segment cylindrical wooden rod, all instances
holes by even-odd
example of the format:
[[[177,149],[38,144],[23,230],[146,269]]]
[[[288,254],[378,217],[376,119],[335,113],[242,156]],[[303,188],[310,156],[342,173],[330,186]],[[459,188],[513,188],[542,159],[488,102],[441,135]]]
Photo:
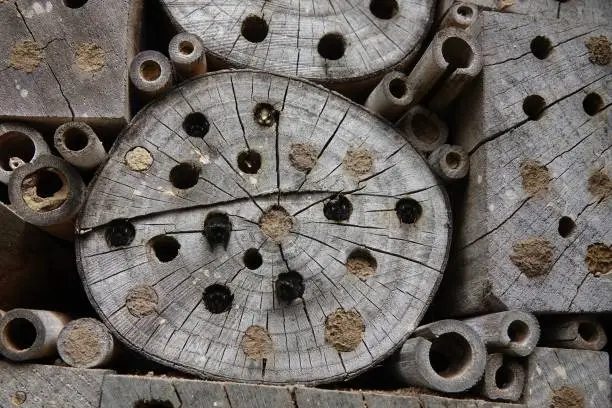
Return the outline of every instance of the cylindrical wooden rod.
[[[85,194],[85,186],[81,177],[73,167],[57,156],[45,155],[38,158],[35,162],[25,164],[14,171],[9,184],[9,197],[15,213],[28,222],[44,229],[51,234],[66,240],[72,240],[74,233],[74,220],[83,202]]]
[[[480,391],[483,396],[492,400],[518,401],[522,394],[526,380],[525,369],[519,362],[512,358],[500,353],[488,354],[483,378],[480,387]]]
[[[99,164],[103,162],[106,156],[106,152],[102,143],[91,127],[87,123],[74,121],[65,123],[56,129],[54,136],[54,145],[62,157],[69,163],[83,170],[90,170],[96,168]]]
[[[402,347],[396,359],[390,361],[391,369],[399,380],[408,385],[421,386],[444,392],[454,393],[464,391],[473,386],[479,381],[483,374],[486,362],[486,350],[484,344],[475,331],[461,321],[451,320],[443,320],[417,328],[412,337]]]
[[[56,354],[57,339],[61,330],[71,320],[67,315],[57,312],[28,309],[13,309],[5,314],[0,321],[0,353],[6,358],[15,361],[23,361],[52,356]]]
[[[141,103],[145,103],[163,94],[172,86],[173,80],[173,73],[172,66],[168,58],[158,51],[149,50],[138,53],[133,59],[130,65],[129,74],[130,79],[137,93],[139,99]]]
[[[469,158],[467,154],[461,146],[444,144],[433,151],[428,158],[428,162],[433,171],[444,180],[448,182],[455,181],[462,179],[468,174],[469,168]]]
[[[364,105],[367,109],[371,110],[392,121],[395,121],[405,112],[412,100],[412,96],[405,82],[406,76],[400,72],[392,71],[384,76],[382,80],[370,94],[367,99]]]
[[[540,337],[540,328],[537,320],[532,314],[521,311],[507,311],[480,316],[463,320],[464,323],[468,325],[480,335],[489,350],[516,356],[526,356],[530,354],[537,344]]]
[[[439,27],[440,29],[448,27],[456,27],[461,29],[468,30],[475,26],[479,16],[479,11],[477,5],[466,3],[456,3],[449,8],[441,22]]]
[[[105,325],[97,320],[92,318],[83,318],[72,321],[65,326],[60,333],[57,343],[58,352],[63,361],[70,366],[80,368],[91,368],[100,367],[108,364],[112,360],[116,353],[115,340]]]
[[[196,35],[188,33],[179,33],[172,38],[169,44],[169,56],[177,73],[184,79],[203,74],[207,72],[207,67],[206,56],[200,39]]]
[[[607,343],[607,336],[601,324],[596,318],[577,315],[579,316],[560,316],[542,317],[541,321],[542,329],[541,344],[547,346],[563,348],[595,350],[596,351],[603,349]]]
[[[404,133],[407,139],[416,150],[425,153],[430,153],[447,142],[448,134],[448,128],[446,124],[440,120],[436,114],[421,106],[416,105],[411,107],[399,121],[398,126]]]
[[[28,126],[12,122],[9,122],[0,124],[0,183],[8,184],[11,175],[16,168],[24,164],[32,161],[44,154],[50,154],[49,148],[42,136],[38,131]]]

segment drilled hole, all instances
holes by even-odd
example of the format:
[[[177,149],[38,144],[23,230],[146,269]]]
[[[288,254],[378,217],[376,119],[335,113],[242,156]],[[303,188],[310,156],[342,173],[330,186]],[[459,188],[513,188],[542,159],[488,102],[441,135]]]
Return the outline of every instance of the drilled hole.
[[[258,103],[255,107],[253,112],[255,121],[260,125],[268,127],[273,125],[278,119],[279,113],[271,104],[267,103]]]
[[[70,8],[79,8],[83,6],[87,3],[88,0],[64,0],[64,5]]]
[[[132,223],[127,220],[123,219],[118,219],[110,222],[107,227],[105,231],[105,237],[108,245],[113,247],[126,246],[132,243],[136,233],[135,228]]]
[[[530,46],[531,51],[534,56],[539,59],[542,60],[548,57],[552,49],[552,43],[547,37],[543,36],[537,36],[531,41]]]
[[[598,331],[596,325],[590,322],[580,322],[578,326],[578,332],[585,342],[592,342],[598,340]]]
[[[192,137],[203,138],[209,132],[210,128],[210,124],[208,120],[205,115],[199,112],[194,112],[187,115],[184,120],[182,126],[186,134]]]
[[[575,227],[575,223],[574,222],[570,217],[564,216],[560,218],[558,226],[558,233],[564,238],[570,235],[573,231]]]
[[[588,115],[592,116],[594,115],[603,109],[604,104],[603,100],[599,94],[595,93],[590,93],[583,99],[583,106],[584,110]]]
[[[51,197],[55,194],[61,190],[64,184],[62,178],[54,171],[46,169],[41,169],[36,172],[37,183],[36,181],[36,195],[41,198],[47,198]]]
[[[37,335],[36,327],[28,320],[24,318],[15,318],[7,323],[4,329],[4,338],[7,346],[17,351],[23,351],[29,349],[35,342]]]
[[[175,259],[178,255],[180,245],[176,239],[170,236],[165,235],[161,235],[155,237],[151,239],[150,244],[156,257],[160,262],[164,263],[169,262]]]
[[[182,54],[187,56],[188,55],[192,54],[194,52],[195,48],[192,42],[185,40],[180,42],[179,46],[179,50]]]
[[[396,0],[372,0],[370,3],[370,10],[373,15],[378,18],[387,20],[392,18],[398,13],[399,9],[398,4]]]
[[[413,199],[409,198],[401,198],[396,204],[395,210],[398,217],[402,223],[408,224],[412,224],[418,221],[418,220],[422,214],[422,207],[418,202]]]
[[[394,78],[396,79],[391,80],[389,84],[389,90],[392,95],[396,98],[402,98],[406,93],[406,86],[405,81],[399,78]]]
[[[463,17],[467,18],[471,18],[473,15],[473,11],[470,7],[466,6],[461,6],[457,8],[457,13]]]
[[[544,98],[538,95],[529,95],[524,99],[523,106],[523,110],[526,115],[532,120],[536,120],[540,119],[544,110],[546,106],[546,102],[545,102]]]
[[[11,158],[16,157],[21,159],[25,162],[30,162],[35,153],[35,146],[33,141],[26,135],[19,132],[8,132],[0,136],[0,165],[4,170],[11,171],[10,160]]]
[[[434,371],[439,375],[445,378],[449,378],[454,377],[462,373],[466,368],[470,362],[472,357],[472,351],[470,345],[464,337],[456,333],[446,333],[433,340],[431,346],[429,354],[430,363]]]
[[[166,400],[162,401],[163,400],[139,400],[134,403],[133,408],[174,408],[174,406],[170,401]]]
[[[529,326],[525,322],[518,320],[514,320],[516,321],[512,321],[507,330],[508,337],[509,337],[511,342],[518,343],[523,341],[528,338],[529,334]]]
[[[255,15],[249,15],[243,22],[241,26],[241,32],[244,38],[250,42],[254,43],[258,43],[263,41],[267,37],[269,29],[266,21],[260,17]]]
[[[497,370],[495,374],[495,382],[496,386],[500,389],[505,389],[511,386],[514,381],[514,372],[509,368],[505,365],[502,364]]]
[[[261,161],[261,155],[257,151],[253,150],[242,151],[238,156],[237,161],[239,169],[243,172],[249,174],[256,174],[260,170],[262,162]]]
[[[87,134],[82,130],[76,127],[72,127],[67,129],[64,133],[64,143],[67,148],[72,151],[79,151],[85,148],[89,143],[89,138]]]
[[[232,225],[228,215],[224,213],[215,212],[208,214],[204,223],[204,234],[211,248],[213,249],[217,246],[223,246],[223,248],[227,248],[232,229]]]
[[[469,44],[464,40],[458,37],[450,37],[443,42],[442,49],[442,53],[443,57],[448,64],[450,69],[464,68],[469,67],[474,56],[473,52]]]
[[[243,259],[244,265],[251,270],[255,270],[259,268],[263,264],[263,260],[262,256],[259,251],[255,248],[251,248],[244,252]]]
[[[206,309],[213,314],[220,314],[230,309],[233,301],[234,297],[230,290],[227,286],[219,284],[214,284],[205,288],[203,295],[203,298]]]
[[[140,66],[140,73],[142,78],[147,81],[151,82],[157,80],[161,75],[162,69],[158,62],[151,60],[145,60]]]
[[[199,179],[200,171],[200,167],[192,163],[181,163],[171,169],[170,174],[170,180],[173,186],[179,189],[187,189],[192,187],[196,185]]]
[[[275,283],[275,293],[278,299],[285,302],[290,302],[298,298],[302,297],[305,289],[303,278],[298,272],[292,271],[288,271],[290,272],[280,273]]]
[[[351,215],[353,208],[352,204],[344,195],[340,194],[332,198],[324,204],[323,211],[325,217],[330,220],[337,221],[348,221]]]
[[[343,35],[336,33],[328,33],[322,37],[319,41],[317,49],[320,56],[326,59],[333,60],[338,60],[344,56],[346,46],[345,41]]]
[[[460,168],[459,167],[461,163],[461,156],[459,153],[455,152],[450,152],[446,155],[445,160],[449,168],[454,169]]]

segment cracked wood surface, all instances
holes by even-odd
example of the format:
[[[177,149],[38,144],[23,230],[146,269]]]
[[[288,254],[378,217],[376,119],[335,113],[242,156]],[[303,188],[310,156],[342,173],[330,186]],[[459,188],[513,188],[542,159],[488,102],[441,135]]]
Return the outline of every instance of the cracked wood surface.
[[[325,84],[345,82],[366,82],[373,87],[389,70],[403,68],[410,63],[418,51],[431,23],[435,6],[435,0],[421,0],[399,1],[399,7],[392,18],[379,18],[370,10],[378,5],[382,8],[389,7],[388,2],[374,1],[372,8],[369,1],[359,0],[326,0],[222,1],[162,0],[165,7],[177,26],[189,32],[199,35],[203,42],[209,57],[214,57],[218,64],[252,68],[310,79]],[[344,37],[345,47],[344,55],[338,59],[326,59],[318,51],[319,40],[328,33],[339,33]],[[266,21],[270,31],[262,42],[249,42],[241,33],[243,22],[249,16],[256,16]],[[344,87],[344,91],[351,92],[351,87]]]
[[[116,144],[104,169],[97,176],[79,222],[77,256],[82,278],[94,306],[122,341],[155,360],[201,376],[271,383],[301,382],[306,383],[329,382],[355,375],[390,354],[417,326],[445,269],[451,224],[445,194],[422,158],[398,132],[357,105],[325,89],[296,79],[246,70],[217,72],[184,84],[137,115]],[[326,316],[340,309],[357,311],[366,326],[362,339],[352,352],[339,352],[324,340]],[[264,209],[279,204],[292,215],[293,227],[279,245],[261,231],[258,223]],[[229,214],[233,228],[227,248],[210,249],[201,231],[208,214],[221,211]],[[157,294],[156,313],[138,319],[126,309],[126,293],[137,284],[150,285]],[[258,360],[247,358],[240,345],[247,329],[254,325],[265,328],[272,342],[272,356]],[[276,277],[291,268],[304,277],[305,294],[289,304],[280,301],[273,290]],[[226,284],[235,296],[232,309],[222,314],[211,314],[201,300],[204,289],[214,283]],[[136,228],[135,240],[127,247],[110,247],[104,237],[107,223],[116,219],[128,219]],[[178,190],[169,180],[170,170],[180,162],[192,162],[201,168],[196,187]],[[342,191],[354,206],[349,221],[330,222],[323,214],[323,204]],[[377,264],[374,276],[362,277],[347,273],[347,257],[356,249],[366,250]],[[293,143],[309,144],[318,154],[312,171],[305,173],[290,165],[289,152]],[[165,234],[173,237],[181,244],[177,258],[161,264],[152,252],[150,238]],[[366,150],[373,158],[372,169],[357,177],[342,164],[348,150]],[[188,137],[182,126],[185,116],[195,111],[204,113],[211,126],[204,138]],[[401,224],[394,209],[400,197],[416,200],[423,210],[415,224]],[[236,157],[248,147],[262,155],[262,167],[256,175],[239,172]],[[149,150],[153,162],[147,171],[130,170],[123,157],[136,146]],[[277,126],[263,127],[254,120],[254,108],[261,102],[269,103],[279,112]],[[259,249],[264,264],[255,271],[244,267],[242,257],[248,248]]]
[[[585,259],[589,245],[599,242],[609,244],[612,239],[610,196],[595,196],[589,189],[589,178],[598,171],[610,176],[612,157],[610,130],[612,91],[612,69],[590,63],[586,42],[590,36],[612,36],[609,22],[584,21],[574,18],[541,18],[508,13],[483,11],[483,30],[480,36],[485,62],[482,74],[460,104],[455,126],[457,140],[470,154],[470,170],[464,204],[458,211],[458,224],[453,279],[443,285],[443,297],[447,296],[453,314],[473,314],[512,309],[520,309],[541,312],[602,312],[612,310],[612,274],[597,276],[590,272]],[[535,260],[543,265],[539,276],[528,276],[518,266],[516,245],[535,238],[546,244],[552,252],[542,251]],[[530,162],[545,167],[548,182],[532,191],[524,187],[523,166]],[[524,100],[531,95],[540,95],[544,101],[540,119],[530,119],[523,110]],[[539,59],[531,52],[530,44],[538,35],[550,39],[551,49],[545,59]],[[594,92],[601,98],[600,110],[591,116],[582,108],[585,97]],[[558,232],[561,217],[569,217],[569,231]],[[607,9],[610,2],[603,2],[602,10]]]
[[[73,119],[84,120],[92,124],[117,130],[129,122],[128,64],[136,49],[135,35],[141,1],[113,0],[91,0],[79,8],[69,8],[60,0],[8,0],[0,3],[0,96],[0,119],[5,120],[15,119],[42,122],[55,125]],[[34,41],[40,48],[42,60],[28,72],[15,63],[13,51],[25,41]]]

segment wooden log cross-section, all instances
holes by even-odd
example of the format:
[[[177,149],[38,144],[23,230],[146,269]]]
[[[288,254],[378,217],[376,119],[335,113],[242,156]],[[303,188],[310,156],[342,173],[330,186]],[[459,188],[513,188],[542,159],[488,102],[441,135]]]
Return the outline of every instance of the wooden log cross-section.
[[[445,270],[450,237],[450,217],[446,194],[423,160],[398,131],[359,106],[326,89],[300,80],[248,70],[215,72],[183,84],[139,113],[115,146],[107,163],[94,181],[78,222],[77,257],[82,278],[94,307],[119,339],[155,361],[205,377],[269,383],[319,383],[350,378],[391,354],[417,326]]]

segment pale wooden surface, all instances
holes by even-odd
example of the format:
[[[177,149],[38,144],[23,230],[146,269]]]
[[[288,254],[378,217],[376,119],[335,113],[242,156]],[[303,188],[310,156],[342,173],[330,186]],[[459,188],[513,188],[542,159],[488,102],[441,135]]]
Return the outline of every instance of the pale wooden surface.
[[[393,128],[352,103],[323,88],[278,76],[248,71],[217,72],[187,83],[139,114],[114,149],[109,160],[95,182],[79,222],[78,257],[83,280],[93,304],[121,340],[155,360],[200,375],[271,383],[335,381],[354,375],[390,354],[417,326],[444,269],[451,225],[444,193],[423,160]],[[365,324],[363,339],[354,351],[339,353],[324,340],[325,317],[340,308],[358,311]],[[279,201],[294,217],[295,227],[282,243],[285,262],[276,243],[264,236],[257,225],[261,212]],[[233,230],[226,253],[220,246],[212,254],[201,229],[208,212],[213,210],[230,213]],[[254,324],[266,328],[271,337],[274,353],[265,360],[247,359],[239,345],[246,329]],[[306,290],[304,298],[285,305],[274,297],[273,280],[288,267],[304,275]],[[126,292],[139,283],[153,286],[159,300],[156,312],[139,320],[125,308]],[[236,297],[230,312],[213,315],[202,304],[203,289],[214,283],[226,283]],[[119,218],[129,218],[136,228],[135,240],[126,248],[110,248],[104,238],[106,222]],[[175,189],[168,180],[169,171],[179,162],[197,162],[201,167],[198,185],[188,190]],[[323,201],[343,190],[354,206],[350,221],[338,224],[323,217]],[[367,249],[377,261],[376,275],[362,279],[347,273],[346,258],[356,248]],[[310,143],[319,154],[314,168],[307,174],[290,166],[288,155],[291,143]],[[148,240],[166,232],[181,244],[179,254],[171,263],[161,264],[153,257]],[[354,176],[341,163],[350,149],[365,149],[373,154],[373,167],[366,175]],[[203,140],[185,135],[181,122],[192,109],[205,113],[211,128]],[[399,198],[411,197],[419,202],[423,213],[415,224],[401,224],[394,210]],[[239,172],[235,159],[247,144],[263,156],[260,173],[251,175]],[[148,171],[135,171],[126,166],[123,156],[135,146],[143,146],[152,154],[153,162]],[[258,125],[252,114],[257,102],[268,102],[280,111],[278,128]],[[244,267],[240,259],[248,247],[259,248],[265,264],[255,272]]]

